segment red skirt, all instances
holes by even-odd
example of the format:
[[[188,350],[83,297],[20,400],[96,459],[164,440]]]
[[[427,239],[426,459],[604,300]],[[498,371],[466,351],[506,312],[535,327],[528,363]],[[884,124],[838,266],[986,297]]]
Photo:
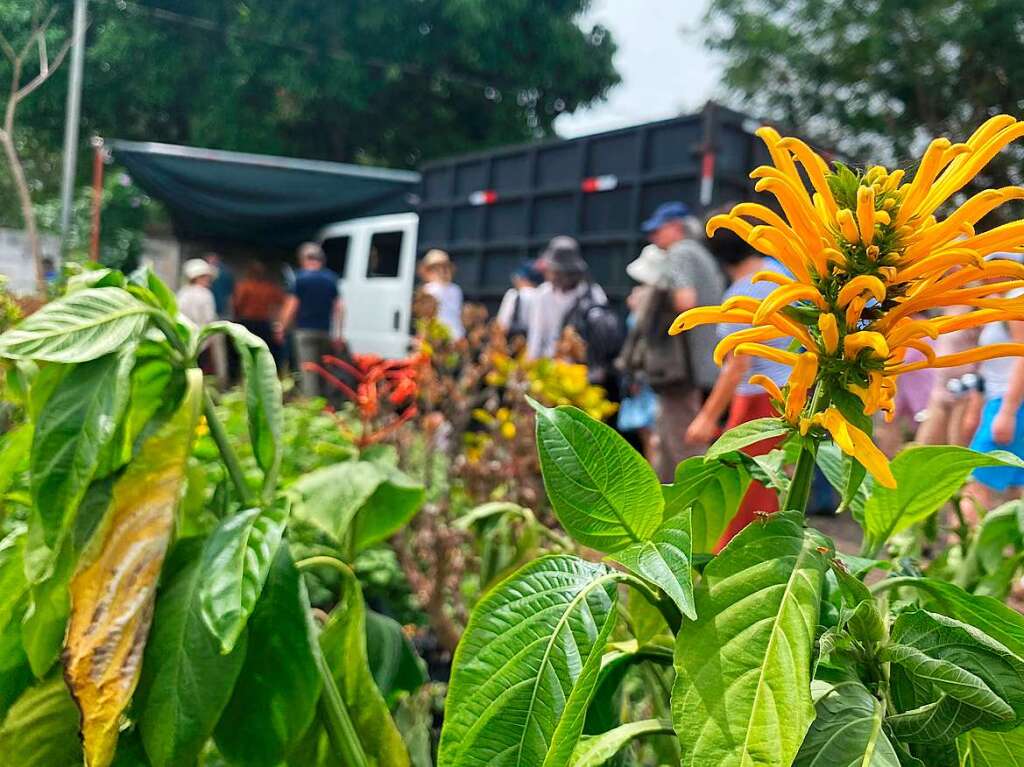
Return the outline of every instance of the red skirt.
[[[773,513],[779,510],[779,503],[776,491],[765,486],[756,480],[752,480],[741,502],[737,511],[716,545],[716,553],[722,549],[734,536],[755,518],[755,512]],[[746,394],[737,394],[732,398],[726,429],[760,418],[777,416],[767,393]],[[753,444],[743,449],[744,453],[751,456],[763,455],[768,453],[780,444],[782,437],[773,437]]]

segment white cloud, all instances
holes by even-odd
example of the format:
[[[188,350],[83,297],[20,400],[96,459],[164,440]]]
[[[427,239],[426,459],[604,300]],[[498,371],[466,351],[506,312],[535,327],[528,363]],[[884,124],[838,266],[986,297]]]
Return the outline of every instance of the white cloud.
[[[597,22],[610,29],[618,45],[615,63],[623,82],[610,92],[608,100],[591,108],[558,118],[555,125],[560,136],[571,137],[629,126],[697,110],[714,94],[720,73],[713,57],[703,47],[700,26],[709,0],[595,0],[592,8],[581,21],[586,28]]]

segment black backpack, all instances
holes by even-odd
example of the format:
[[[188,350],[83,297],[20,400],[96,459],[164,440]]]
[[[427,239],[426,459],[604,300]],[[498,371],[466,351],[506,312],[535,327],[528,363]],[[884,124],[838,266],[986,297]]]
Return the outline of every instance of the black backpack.
[[[605,301],[598,299],[592,286],[588,286],[588,290],[583,293],[567,314],[562,327],[572,327],[586,344],[586,360],[589,382],[606,387],[610,398],[617,397],[617,379],[614,368],[614,362],[620,351],[624,340],[623,335],[622,324],[618,316]]]

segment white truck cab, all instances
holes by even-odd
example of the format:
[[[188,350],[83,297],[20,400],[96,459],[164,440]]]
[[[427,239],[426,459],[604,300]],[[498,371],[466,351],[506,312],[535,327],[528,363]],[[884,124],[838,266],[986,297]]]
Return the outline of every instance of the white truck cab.
[[[418,215],[413,212],[349,220],[326,226],[316,236],[324,250],[328,267],[339,275],[339,287],[345,305],[343,335],[354,353],[372,353],[391,358],[404,357],[409,351],[412,294],[415,276]]]

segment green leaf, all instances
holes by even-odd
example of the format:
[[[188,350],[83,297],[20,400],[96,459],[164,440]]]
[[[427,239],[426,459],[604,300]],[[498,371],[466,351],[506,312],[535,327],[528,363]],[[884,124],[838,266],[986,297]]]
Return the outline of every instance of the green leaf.
[[[231,338],[241,361],[243,369],[249,430],[254,454],[270,485],[265,491],[272,492],[280,465],[282,445],[283,415],[282,391],[275,361],[265,342],[242,326],[227,322],[215,322],[203,329],[200,340],[214,333],[223,332]]]
[[[598,674],[605,643],[615,622],[616,582],[622,577],[603,566],[565,555],[546,556],[526,566],[489,592],[476,606],[455,655],[438,758],[438,767],[472,767],[499,763],[513,767],[550,767],[567,763],[579,737]]]
[[[279,502],[265,509],[255,508],[242,511],[223,520],[213,532],[204,548],[202,569],[204,576],[198,592],[202,617],[208,628],[219,641],[222,654],[231,652],[258,600],[281,541],[289,510],[287,503]]]
[[[162,310],[172,317],[176,317],[179,312],[175,295],[167,286],[153,271],[149,265],[142,265],[131,273],[128,278],[128,285],[145,289],[155,307]]]
[[[248,622],[248,647],[244,663],[231,698],[215,729],[215,738],[218,748],[229,761],[249,767],[277,767],[293,744],[311,724],[321,689],[321,682],[308,617],[308,598],[299,573],[294,565],[287,545],[281,545],[278,550],[262,593]]]
[[[0,755],[4,764],[13,767],[80,767],[83,763],[82,749],[78,734],[79,713],[59,673],[48,680],[38,683],[23,694],[10,709],[0,728]]]
[[[1018,549],[1023,545],[1021,524],[1024,505],[1020,500],[1013,500],[985,513],[977,532],[974,547],[974,553],[985,572],[996,572],[1005,560],[1007,547]]]
[[[123,289],[114,287],[80,289],[48,304],[0,337],[0,357],[64,363],[77,363],[91,361],[120,349],[140,338],[153,310]]]
[[[814,714],[810,693],[810,667],[825,571],[832,546],[813,531],[804,529],[801,513],[783,512],[744,528],[706,568],[696,594],[697,622],[684,622],[677,637],[675,663],[677,674],[672,703],[675,729],[679,735],[685,767],[701,765],[787,765],[794,759]]]
[[[383,475],[382,480],[368,500],[360,507],[353,521],[352,538],[355,553],[387,539],[407,524],[422,506],[425,496],[424,486],[397,469],[381,469]]]
[[[939,744],[951,742],[960,734],[974,727],[1011,729],[1024,721],[1024,662],[1004,646],[974,627],[951,618],[921,610],[911,610],[900,615],[892,626],[891,644],[883,649],[880,659],[890,662],[893,699],[899,713],[888,716],[887,724],[896,736],[904,741]]]
[[[865,476],[863,466],[845,455],[834,442],[828,441],[819,445],[815,458],[818,466],[830,484],[841,495],[841,509],[849,509],[857,521],[863,520],[864,507],[873,485],[873,479]]]
[[[996,732],[980,729],[974,729],[958,737],[957,744],[960,757],[960,767],[1024,767],[1024,727],[1019,727],[1008,732]]]
[[[838,683],[816,701],[816,717],[808,730],[792,767],[900,767],[899,758],[883,728],[883,705],[858,681]]]
[[[424,487],[396,469],[365,461],[346,461],[310,472],[295,482],[289,490],[298,497],[293,513],[296,518],[316,526],[339,544],[350,541],[355,552],[386,539],[407,523],[423,504]]]
[[[55,547],[99,466],[101,457],[115,433],[128,404],[130,388],[130,373],[134,361],[130,344],[123,352],[104,356],[79,365],[57,385],[39,416],[35,427],[31,455],[31,489],[34,506],[42,523],[43,542],[51,548]]]
[[[616,552],[633,543],[649,539],[660,526],[663,516],[664,502],[656,474],[644,458],[638,453],[612,428],[571,407],[546,408],[530,401],[536,411],[537,443],[544,483],[555,513],[569,534],[581,543],[607,553]]]
[[[876,484],[872,494],[865,505],[864,516],[866,547],[873,551],[882,546],[892,536],[925,519],[942,507],[963,484],[972,470],[982,467],[1005,466],[1024,467],[1024,461],[1012,454],[1004,451],[994,451],[987,454],[956,446],[917,446],[904,449],[890,463],[897,485],[893,490]]]
[[[25,577],[23,557],[26,537],[24,527],[19,525],[0,542],[0,722],[11,704],[16,700],[32,681],[32,673],[22,645],[21,632],[21,622],[26,606],[29,585]]]
[[[677,466],[674,484],[662,486],[665,503],[665,517],[670,518],[680,514],[687,509],[692,509],[691,522],[691,535],[693,552],[709,553],[714,551],[721,536],[734,516],[750,482],[750,476],[740,463],[733,464],[723,461],[706,461],[699,456],[686,459]]]
[[[370,610],[366,610],[366,645],[368,665],[378,688],[390,707],[394,706],[402,694],[414,692],[428,681],[425,665],[416,652],[400,624],[392,618]]]
[[[204,747],[229,699],[245,658],[246,643],[244,633],[230,654],[222,656],[217,638],[210,632],[203,619],[200,601],[201,586],[209,574],[203,567],[202,542],[196,538],[178,542],[166,565],[153,624],[145,651],[140,682],[134,700],[138,726],[146,753],[153,767],[191,767]]]
[[[726,431],[708,450],[703,459],[710,462],[731,452],[737,451],[763,440],[784,435],[792,431],[792,427],[780,418],[761,418],[746,422]]]
[[[27,470],[33,434],[32,425],[27,422],[16,426],[3,435],[0,445],[0,495],[7,493],[11,488],[18,474]]]
[[[889,588],[899,587],[912,588],[927,595],[925,605],[933,612],[937,612],[972,626],[1006,647],[1019,658],[1024,659],[1024,615],[991,597],[970,594],[954,584],[929,578],[899,577],[887,579],[884,583]]]
[[[320,635],[320,647],[345,706],[348,711],[366,757],[374,767],[407,767],[410,762],[403,740],[391,717],[387,704],[376,684],[368,663],[364,603],[360,585],[351,571],[346,569],[342,572],[340,597]],[[320,722],[315,722],[312,731],[307,736],[327,741],[326,733]]]
[[[288,489],[297,496],[293,511],[295,518],[314,525],[338,543],[344,542],[356,515],[369,500],[383,480],[383,476],[376,464],[360,461],[346,461],[309,472],[300,478]]]
[[[687,618],[696,620],[690,559],[692,554],[690,515],[688,511],[667,520],[654,534],[651,540],[633,544],[610,556],[632,572],[651,582],[663,590]]]
[[[639,738],[660,735],[673,735],[674,731],[668,723],[663,723],[655,719],[650,719],[624,724],[599,735],[581,737],[570,762],[571,767],[601,767],[632,741]]]

